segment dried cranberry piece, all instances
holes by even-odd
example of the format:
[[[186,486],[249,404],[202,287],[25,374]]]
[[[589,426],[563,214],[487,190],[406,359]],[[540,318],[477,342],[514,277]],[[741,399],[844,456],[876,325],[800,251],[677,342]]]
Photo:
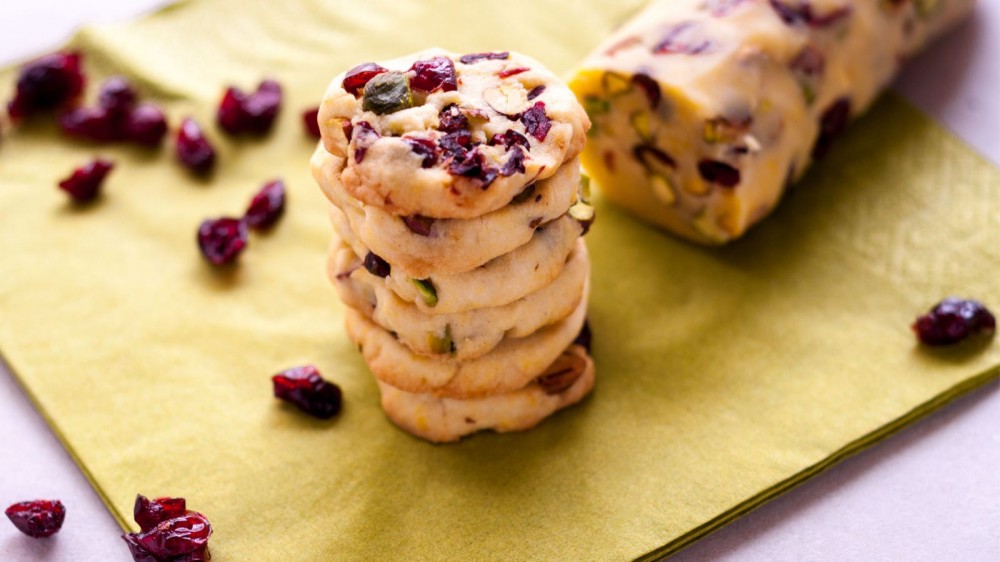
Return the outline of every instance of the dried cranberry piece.
[[[724,17],[749,0],[706,0],[704,7],[709,10],[712,16],[717,17]]]
[[[525,168],[524,164],[525,156],[523,149],[519,146],[514,146],[509,152],[508,158],[499,170],[499,175],[506,177],[510,176],[516,173],[525,173]]]
[[[790,69],[807,76],[818,76],[822,74],[825,68],[825,58],[822,52],[812,45],[805,45],[802,49],[789,64]]]
[[[148,531],[139,534],[135,537],[139,545],[147,552],[156,557],[169,559],[196,551],[205,547],[212,533],[212,527],[204,515],[189,510],[186,514],[163,521]]]
[[[191,118],[185,118],[182,122],[176,137],[176,157],[181,163],[193,172],[199,174],[206,174],[213,168],[215,161],[215,150],[203,132],[200,126]]]
[[[466,153],[463,158],[454,158],[448,168],[449,173],[454,175],[467,177],[479,180],[481,183],[481,188],[485,190],[495,181],[498,171],[494,168],[488,165],[485,158],[479,151],[474,149]]]
[[[403,140],[410,148],[412,152],[421,157],[421,168],[430,168],[436,164],[438,160],[438,151],[437,146],[433,141],[429,139],[409,137],[404,137]]]
[[[294,405],[304,412],[321,419],[328,419],[340,412],[342,401],[342,393],[338,386],[323,379],[316,367],[312,365],[305,365],[286,370],[272,377],[274,394],[278,398],[286,401]]]
[[[843,132],[846,128],[850,118],[851,104],[850,99],[842,98],[832,104],[821,116],[817,140],[812,152],[813,158],[818,159],[824,157],[833,145],[835,141]]]
[[[527,132],[539,141],[544,141],[551,127],[551,122],[545,112],[545,102],[538,101],[521,115],[520,120],[525,126]]]
[[[653,54],[679,54],[696,55],[709,53],[716,47],[712,40],[704,36],[698,23],[693,21],[688,21],[677,24],[670,29],[660,42],[653,47]]]
[[[807,0],[798,0],[795,6],[790,5],[782,0],[769,0],[770,5],[786,25],[804,24],[814,28],[821,28],[830,26],[849,16],[852,12],[851,6],[845,6],[831,10],[828,14],[819,15],[814,13],[811,3]]]
[[[81,203],[90,201],[97,197],[99,193],[104,180],[113,168],[114,164],[108,160],[97,158],[85,165],[75,169],[69,177],[59,182],[59,187],[70,195],[75,202]]]
[[[488,144],[492,146],[494,145],[501,144],[507,148],[508,150],[515,146],[521,146],[527,149],[530,149],[530,142],[524,135],[512,129],[509,129],[502,134],[493,135]]]
[[[643,166],[649,169],[653,168],[654,161],[671,168],[676,168],[676,161],[670,155],[656,147],[651,145],[637,145],[633,147],[633,155]]]
[[[51,536],[60,530],[64,521],[66,512],[65,508],[60,500],[35,500],[16,503],[9,506],[5,511],[6,515],[18,530],[32,538],[42,538]]]
[[[160,145],[168,130],[166,118],[160,107],[150,104],[140,104],[133,109],[126,118],[124,125],[124,137],[139,145],[152,148]]]
[[[584,323],[579,333],[574,340],[574,344],[583,346],[587,350],[588,354],[591,350],[592,338],[592,333],[589,324],[589,319],[584,321]]]
[[[449,104],[443,108],[439,113],[439,124],[438,128],[442,131],[447,132],[453,132],[463,130],[469,128],[469,122],[467,117],[461,112],[456,104]]]
[[[410,231],[421,236],[430,236],[435,219],[419,215],[413,215],[411,216],[403,216],[401,217],[404,223]]]
[[[546,87],[545,85],[540,85],[533,88],[528,92],[527,97],[528,101],[533,100],[539,96],[545,91]]]
[[[721,161],[704,159],[698,162],[698,167],[699,173],[704,180],[710,183],[718,184],[723,187],[730,188],[734,187],[740,183],[741,179],[740,171],[734,167]]]
[[[484,52],[480,53],[475,53],[463,55],[458,59],[465,64],[472,64],[484,60],[505,60],[509,58],[509,52]]]
[[[120,536],[126,543],[129,549],[134,562],[163,562],[160,558],[154,556],[145,549],[138,541],[138,534],[130,533],[127,533]]]
[[[342,82],[343,89],[357,98],[365,86],[373,77],[389,71],[377,64],[368,62],[357,66],[347,71]]]
[[[285,209],[286,190],[283,181],[278,178],[265,184],[252,199],[244,215],[244,220],[250,229],[264,230],[274,225],[282,215]]]
[[[513,197],[511,203],[514,204],[521,204],[529,200],[534,194],[536,187],[537,186],[533,183],[526,186],[520,193]]]
[[[631,80],[635,85],[641,89],[646,96],[649,102],[651,108],[655,110],[659,105],[662,96],[660,87],[658,83],[648,75],[644,73],[637,73],[632,76]]]
[[[137,94],[128,81],[124,77],[116,76],[108,79],[104,82],[98,95],[98,105],[112,115],[118,117],[125,117],[131,111],[137,100]]]
[[[462,130],[449,133],[438,140],[438,145],[446,155],[455,158],[464,158],[468,150],[471,146],[471,133],[466,130]]]
[[[516,67],[503,70],[498,73],[498,77],[502,79],[517,75],[530,70],[530,68],[524,67]]]
[[[133,511],[134,519],[143,532],[149,531],[163,521],[184,515],[187,511],[186,506],[186,500],[182,498],[163,497],[151,499],[137,493]]]
[[[108,142],[119,139],[121,135],[119,125],[111,117],[105,108],[98,107],[76,107],[61,114],[58,119],[61,130],[69,136],[94,142]]]
[[[367,149],[382,136],[366,121],[359,121],[352,129],[352,133],[350,137],[353,141],[355,146],[354,157],[356,163],[361,163],[365,156]]]
[[[373,275],[382,278],[386,278],[391,272],[391,265],[379,256],[369,251],[364,260],[363,264],[366,270]]]
[[[988,335],[995,333],[996,327],[996,318],[980,301],[951,297],[943,300],[933,307],[928,313],[917,318],[911,327],[922,343],[933,346],[952,345],[977,334]]]
[[[321,133],[318,121],[319,106],[305,110],[302,114],[303,123],[307,134],[317,139],[321,138]]]
[[[457,78],[454,63],[450,58],[440,56],[429,59],[414,62],[409,70],[415,73],[410,80],[411,89],[430,93],[439,90],[446,92],[457,90]]]
[[[259,135],[267,133],[272,127],[281,105],[282,99],[282,92],[280,84],[273,80],[263,80],[254,93],[247,94],[234,87],[227,88],[218,108],[217,119],[221,128],[231,134],[249,133]]]
[[[82,55],[77,52],[48,54],[21,67],[16,86],[15,95],[8,105],[8,110],[11,118],[16,119],[55,109],[75,101],[83,92],[85,81],[81,68]]]
[[[213,265],[218,266],[226,265],[234,262],[245,248],[248,240],[248,230],[246,222],[241,219],[226,217],[215,218],[202,221],[197,233],[197,240],[199,248],[204,258]]]

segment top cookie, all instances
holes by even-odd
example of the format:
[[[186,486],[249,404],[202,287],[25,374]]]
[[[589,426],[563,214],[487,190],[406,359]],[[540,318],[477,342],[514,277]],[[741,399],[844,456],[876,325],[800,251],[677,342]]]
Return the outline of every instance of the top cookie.
[[[503,52],[456,55],[438,48],[379,64],[365,63],[335,77],[320,106],[319,121],[324,146],[329,153],[348,159],[341,178],[346,191],[361,201],[401,215],[419,215],[435,218],[473,218],[505,206],[529,183],[547,178],[581,151],[591,122],[567,86],[538,62],[520,54]]]

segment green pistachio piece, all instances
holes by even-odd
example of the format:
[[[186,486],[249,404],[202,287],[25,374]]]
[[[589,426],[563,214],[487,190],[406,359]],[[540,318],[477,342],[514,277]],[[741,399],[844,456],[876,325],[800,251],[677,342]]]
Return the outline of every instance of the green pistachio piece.
[[[610,102],[604,99],[592,96],[586,96],[583,100],[583,105],[586,112],[591,118],[608,113],[610,110]]]
[[[590,198],[590,192],[591,178],[585,173],[581,172],[579,184],[579,188],[580,198],[584,203],[588,203]]]
[[[651,132],[650,115],[648,111],[638,111],[631,114],[629,118],[631,125],[641,140],[647,143],[651,143],[653,139],[653,136]]]
[[[411,279],[422,299],[427,306],[432,307],[437,304],[438,300],[436,289],[430,279],[425,279],[421,280],[417,279]]]
[[[431,351],[436,354],[454,354],[456,350],[452,337],[449,323],[445,328],[444,334],[440,336],[434,333],[427,333],[427,344]]]
[[[582,228],[581,236],[586,235],[594,221],[595,217],[595,211],[593,207],[586,203],[579,200],[571,206],[568,211],[569,216],[578,221]]]
[[[812,106],[816,98],[816,94],[814,89],[812,85],[805,81],[800,81],[800,87],[802,92],[807,106]]]
[[[363,109],[380,115],[392,113],[400,110],[412,107],[414,103],[409,84],[405,75],[400,72],[387,72],[378,75],[371,79],[365,86],[364,90]]]
[[[630,92],[632,87],[630,78],[614,72],[606,72],[602,77],[602,86],[606,94],[610,96],[616,96]]]

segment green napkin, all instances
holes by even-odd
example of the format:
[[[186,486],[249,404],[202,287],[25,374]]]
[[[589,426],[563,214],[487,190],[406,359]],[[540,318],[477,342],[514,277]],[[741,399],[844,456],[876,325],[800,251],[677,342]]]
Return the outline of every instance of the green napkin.
[[[433,446],[399,431],[382,416],[374,381],[341,329],[341,307],[323,272],[329,229],[322,197],[306,169],[314,143],[303,134],[299,111],[317,103],[331,76],[355,63],[399,55],[435,44],[458,51],[512,49],[530,54],[563,73],[642,2],[384,0],[357,2],[209,0],[176,5],[135,23],[82,30],[71,43],[84,51],[92,83],[116,72],[136,79],[145,97],[164,104],[174,125],[186,114],[201,120],[218,145],[220,166],[210,182],[193,181],[173,160],[169,145],[154,154],[126,146],[97,147],[69,142],[44,122],[29,123],[2,140],[0,153],[0,348],[11,368],[122,525],[130,529],[134,494],[187,496],[190,507],[207,513],[216,530],[211,546],[217,560],[445,559],[602,560],[659,556],[674,551],[819,471],[997,376],[1000,350],[994,342],[935,351],[918,346],[908,327],[914,317],[945,295],[973,296],[999,308],[1000,173],[894,96],[882,100],[758,229],[721,250],[695,247],[653,230],[597,199],[598,221],[588,238],[593,262],[591,314],[599,382],[591,398],[527,433],[478,435],[457,445]],[[240,213],[260,184],[280,175],[290,187],[288,212],[271,234],[253,234],[238,270],[219,274],[203,263],[194,243],[196,227],[204,217]],[[228,83],[248,89],[269,75],[286,86],[286,102],[275,132],[264,140],[225,138],[214,126],[214,107]],[[314,363],[345,390],[345,409],[336,421],[318,422],[272,399],[269,375],[302,363]],[[97,152],[118,161],[100,202],[85,208],[71,207],[54,183]],[[10,92],[14,70],[0,73],[1,91]]]

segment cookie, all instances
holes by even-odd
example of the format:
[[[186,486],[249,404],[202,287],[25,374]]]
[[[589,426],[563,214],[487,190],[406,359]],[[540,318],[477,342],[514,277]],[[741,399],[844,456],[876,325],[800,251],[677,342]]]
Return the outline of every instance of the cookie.
[[[560,321],[522,338],[505,339],[488,353],[475,359],[462,361],[451,358],[429,357],[415,354],[388,332],[375,324],[361,313],[351,308],[345,309],[345,324],[349,338],[358,346],[365,360],[376,379],[406,392],[431,394],[438,397],[459,398],[465,399],[509,392],[522,388],[545,371],[579,334],[584,324],[587,305],[587,291],[585,287],[583,298],[571,315]]]
[[[430,277],[432,273],[447,274],[465,272],[480,266],[529,242],[536,228],[563,215],[576,199],[580,180],[579,164],[577,158],[567,162],[551,177],[529,185],[507,205],[483,216],[471,219],[432,219],[420,216],[398,216],[371,205],[366,205],[348,195],[339,179],[344,159],[330,155],[320,147],[314,155],[312,162],[314,176],[326,195],[347,217],[351,230],[365,246],[388,262],[398,266],[416,278]]]
[[[366,63],[337,76],[327,90],[318,112],[323,145],[329,153],[347,159],[342,179],[345,190],[356,199],[395,214],[470,219],[503,208],[529,184],[546,179],[581,151],[589,124],[588,116],[562,81],[534,59],[515,53],[491,53],[476,55],[457,55],[438,48],[378,64]]]
[[[550,284],[507,305],[448,314],[428,314],[400,298],[384,285],[383,280],[365,271],[360,258],[347,246],[338,240],[331,249],[328,272],[343,302],[366,316],[379,326],[396,335],[397,340],[415,354],[429,356],[446,356],[459,361],[471,360],[486,354],[494,348],[505,338],[523,338],[544,327],[559,321],[573,312],[580,303],[589,270],[589,260],[585,244],[578,243],[571,253],[561,274]]]
[[[340,210],[331,204],[330,215],[335,231],[360,256],[382,267],[365,270],[370,272],[377,269],[378,276],[384,275],[385,284],[403,300],[414,304],[423,312],[440,314],[466,311],[506,305],[548,285],[561,273],[570,253],[578,243],[583,230],[581,223],[567,214],[538,228],[528,243],[473,270],[456,274],[433,274],[428,277],[415,277],[397,265],[388,263],[361,243],[350,229],[348,220]]]
[[[636,215],[688,239],[707,244],[721,244],[737,238],[772,211],[790,185],[803,176],[811,161],[824,155],[852,118],[862,114],[891,82],[905,58],[973,11],[973,0],[895,1],[801,0],[657,0],[608,38],[585,60],[570,83],[594,122],[581,161],[607,197]]]
[[[385,383],[379,383],[382,407],[389,419],[405,431],[433,442],[450,442],[477,431],[489,429],[499,432],[520,431],[530,429],[557,411],[577,403],[590,392],[594,384],[595,372],[593,362],[582,346],[574,345],[565,351],[550,369],[549,380],[556,380],[561,383],[557,388],[533,382],[523,388],[506,393],[462,400],[405,392]]]

